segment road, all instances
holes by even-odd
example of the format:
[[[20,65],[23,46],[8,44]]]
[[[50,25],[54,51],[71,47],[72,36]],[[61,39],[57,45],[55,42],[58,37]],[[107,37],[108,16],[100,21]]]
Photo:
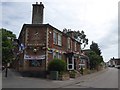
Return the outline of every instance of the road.
[[[83,76],[80,77],[76,79],[72,79],[64,81],[54,80],[42,79],[38,78],[24,77],[21,76],[17,73],[13,73],[12,71],[8,70],[8,77],[6,78],[5,79],[4,74],[3,72],[2,81],[2,87],[5,88],[118,88],[118,69],[114,68],[110,68],[106,69],[102,71],[100,71],[96,73]]]
[[[85,78],[82,80],[79,81],[81,82],[77,82],[73,84],[66,86],[63,87],[66,88],[118,88],[118,69],[114,68],[109,68],[108,70],[102,73],[97,73],[90,76],[87,77],[89,78]]]

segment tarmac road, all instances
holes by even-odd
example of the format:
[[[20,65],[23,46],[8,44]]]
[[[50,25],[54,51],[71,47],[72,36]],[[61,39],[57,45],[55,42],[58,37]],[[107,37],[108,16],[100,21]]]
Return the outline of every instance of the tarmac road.
[[[118,88],[118,69],[114,68],[110,68],[108,69],[104,72],[100,73],[95,73],[97,74],[90,76],[92,77],[86,78],[85,78],[81,81],[80,79],[80,82],[77,82],[71,85],[66,86],[63,88]]]
[[[109,68],[104,70],[103,70],[96,73],[91,74],[79,77],[79,78],[67,80],[66,81],[52,80],[38,78],[26,77],[22,77],[22,76],[18,74],[20,73],[13,72],[13,71],[9,69],[8,72],[8,77],[6,78],[4,77],[4,73],[3,71],[2,80],[2,88],[118,88],[118,69],[114,68]]]

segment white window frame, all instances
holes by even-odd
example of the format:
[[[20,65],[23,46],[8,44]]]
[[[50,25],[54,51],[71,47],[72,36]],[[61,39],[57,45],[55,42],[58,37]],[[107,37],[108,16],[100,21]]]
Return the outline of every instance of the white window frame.
[[[70,46],[71,42],[69,41],[71,41],[69,37],[67,39],[68,49],[70,49]]]
[[[56,44],[57,44],[57,40],[58,36],[57,38],[57,33],[55,32],[53,32],[53,43]]]
[[[62,46],[62,35],[58,34],[58,45],[61,46]]]

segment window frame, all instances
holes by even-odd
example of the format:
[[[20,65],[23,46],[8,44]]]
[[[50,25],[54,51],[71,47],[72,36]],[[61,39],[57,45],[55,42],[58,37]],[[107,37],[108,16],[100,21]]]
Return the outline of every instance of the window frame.
[[[62,35],[60,34],[58,34],[58,40],[57,38],[58,42],[58,45],[61,46],[62,46]]]
[[[58,52],[54,52],[53,55],[53,59],[57,58],[58,59],[62,59],[62,54]]]
[[[42,60],[29,60],[29,67],[41,67],[42,65]],[[33,64],[33,63],[37,65],[36,66],[34,65]],[[39,65],[38,66],[38,64],[39,64]]]
[[[76,52],[77,50],[77,42],[75,40],[75,46],[74,44],[75,48],[74,46]]]
[[[71,42],[70,37],[67,38],[67,45],[69,50],[71,48],[71,44],[70,40]]]
[[[53,35],[53,44],[56,44],[56,46],[58,42],[57,41],[57,37],[58,39],[57,34],[54,30]]]

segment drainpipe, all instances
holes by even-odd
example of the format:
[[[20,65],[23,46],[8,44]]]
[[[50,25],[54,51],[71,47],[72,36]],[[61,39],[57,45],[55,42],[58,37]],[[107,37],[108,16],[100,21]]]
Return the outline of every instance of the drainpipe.
[[[48,36],[49,28],[47,26],[46,37],[46,43],[45,56],[45,66],[46,64],[45,68],[47,72],[47,68],[48,64],[47,66],[48,62],[48,49],[47,51],[48,47]]]

